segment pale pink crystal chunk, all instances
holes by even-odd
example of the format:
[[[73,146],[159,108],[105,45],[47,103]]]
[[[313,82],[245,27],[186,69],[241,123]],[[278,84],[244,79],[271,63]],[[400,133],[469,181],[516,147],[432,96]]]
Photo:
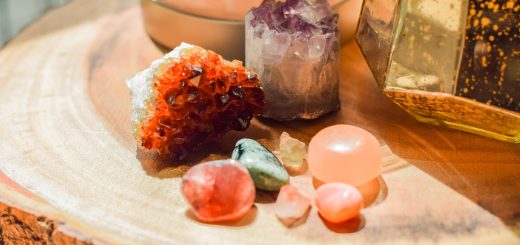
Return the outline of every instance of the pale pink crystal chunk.
[[[281,188],[276,201],[275,206],[275,213],[279,220],[285,225],[289,227],[294,226],[301,223],[304,219],[307,214],[311,206],[311,200],[307,197],[300,193],[297,188],[290,184],[287,184]]]
[[[253,204],[255,197],[255,188],[252,180],[246,168],[245,168],[236,161],[232,160],[219,160],[199,164],[189,169],[183,177],[182,184],[182,192],[197,218],[205,222],[231,221],[240,219],[249,211]]]
[[[377,177],[381,171],[382,159],[380,146],[378,141],[372,134],[361,128],[349,125],[335,125],[326,128],[317,133],[311,140],[309,144],[308,157],[309,169],[314,177],[326,183],[331,182],[341,182],[357,186],[361,185]]]
[[[332,223],[338,223],[346,221],[356,217],[359,215],[360,211],[363,207],[363,198],[360,192],[354,187],[350,185],[342,183],[328,183],[319,187],[316,192],[316,205],[321,216],[326,220]]]

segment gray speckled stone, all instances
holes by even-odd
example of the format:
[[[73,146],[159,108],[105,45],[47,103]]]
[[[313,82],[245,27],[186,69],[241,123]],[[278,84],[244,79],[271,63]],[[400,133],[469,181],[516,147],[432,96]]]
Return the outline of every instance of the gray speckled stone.
[[[256,187],[259,189],[271,191],[278,190],[284,185],[289,182],[289,175],[283,166],[273,153],[272,153],[260,144],[252,139],[244,138],[236,142],[232,155],[232,159],[240,161],[241,164],[246,167],[252,177]]]

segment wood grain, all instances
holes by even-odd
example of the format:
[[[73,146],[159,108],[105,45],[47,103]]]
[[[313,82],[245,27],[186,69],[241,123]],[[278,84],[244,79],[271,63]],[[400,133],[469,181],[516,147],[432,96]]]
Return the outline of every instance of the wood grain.
[[[445,242],[450,243],[519,243],[520,209],[520,146],[465,133],[418,123],[381,94],[356,44],[348,43],[341,50],[341,111],[314,121],[279,123],[268,120],[255,120],[249,130],[243,133],[231,133],[184,163],[170,163],[162,161],[149,154],[137,151],[130,132],[129,113],[129,98],[123,80],[149,65],[152,60],[162,55],[143,31],[139,9],[135,2],[77,0],[46,15],[0,51],[0,125],[0,170],[21,186],[35,195],[36,200],[19,193],[10,187],[0,188],[0,193],[9,205],[65,222],[67,227],[80,231],[91,241],[134,244],[166,244],[209,243],[223,239],[230,243],[267,244],[283,242],[300,244],[389,243]],[[323,127],[339,123],[346,123],[360,126],[375,134],[384,146],[385,158],[384,171],[380,178],[361,188],[370,205],[359,219],[344,224],[334,225],[323,222],[313,208],[305,224],[289,230],[276,220],[273,208],[274,194],[259,192],[255,206],[245,219],[233,224],[203,224],[193,219],[179,193],[180,175],[191,165],[202,160],[223,158],[229,155],[234,141],[241,137],[252,137],[275,150],[280,132],[285,131],[306,142]],[[307,174],[293,177],[291,181],[312,197],[316,182]]]
[[[73,244],[84,245],[91,244],[95,242],[100,244],[101,240],[94,239],[93,237],[86,236],[57,219],[59,212],[44,201],[27,192],[11,182],[7,184],[0,185],[0,244],[54,244],[58,245],[65,244]],[[2,183],[8,182],[5,176],[0,176]]]
[[[47,219],[45,216],[38,216],[10,206],[0,203],[0,222],[1,230],[0,243],[8,245],[11,244],[15,245],[24,244],[76,244],[80,245],[92,243],[88,240],[81,240],[79,233],[71,233],[66,231],[62,231],[60,226],[58,226],[54,220]]]

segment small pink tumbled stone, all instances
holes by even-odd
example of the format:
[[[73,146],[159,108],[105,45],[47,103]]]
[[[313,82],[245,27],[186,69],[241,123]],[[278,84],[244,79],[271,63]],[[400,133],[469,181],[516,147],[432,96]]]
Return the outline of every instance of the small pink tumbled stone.
[[[321,216],[326,220],[332,223],[338,223],[343,222],[358,216],[363,206],[363,198],[360,192],[354,187],[350,185],[342,183],[328,183],[319,187],[316,192],[316,205]]]
[[[331,182],[341,182],[357,186],[364,184],[377,177],[381,171],[382,159],[380,146],[378,141],[372,134],[361,128],[349,125],[335,125],[326,128],[317,133],[311,140],[309,144],[308,155],[308,160],[309,168],[313,176],[319,180],[326,183]]]
[[[232,221],[240,219],[249,211],[253,204],[256,192],[253,181],[248,172],[247,169],[234,160],[218,160],[199,164],[190,168],[185,174],[182,179],[182,193],[194,212],[198,219],[205,222]]]
[[[307,197],[300,193],[300,192],[297,188],[290,184],[287,184],[281,188],[276,201],[275,206],[275,213],[279,220],[284,224],[289,227],[297,225],[306,215],[311,206],[311,200]]]

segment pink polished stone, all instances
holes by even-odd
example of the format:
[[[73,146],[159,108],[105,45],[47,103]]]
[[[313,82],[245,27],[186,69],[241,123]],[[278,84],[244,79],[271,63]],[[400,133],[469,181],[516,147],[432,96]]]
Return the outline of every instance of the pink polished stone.
[[[349,125],[335,125],[326,128],[317,133],[311,140],[309,144],[308,155],[308,160],[309,168],[313,176],[326,183],[331,182],[341,182],[357,186],[366,183],[375,178],[380,174],[382,161],[381,151],[379,143],[373,135],[361,128]]]
[[[354,187],[350,185],[342,183],[328,183],[319,187],[316,192],[316,205],[321,216],[328,221],[332,223],[338,223],[343,222],[358,216],[363,206],[363,198],[360,192]]]
[[[294,226],[300,223],[300,222],[304,217],[311,206],[311,200],[307,197],[300,193],[297,188],[290,184],[287,184],[281,188],[276,201],[275,206],[275,213],[278,218],[281,222],[287,226]]]
[[[252,180],[247,170],[235,160],[219,160],[199,164],[189,169],[183,177],[182,182],[182,191],[185,198],[198,218],[202,221],[207,222],[230,221],[237,220],[243,217],[249,210],[252,206],[255,198],[255,188]]]

